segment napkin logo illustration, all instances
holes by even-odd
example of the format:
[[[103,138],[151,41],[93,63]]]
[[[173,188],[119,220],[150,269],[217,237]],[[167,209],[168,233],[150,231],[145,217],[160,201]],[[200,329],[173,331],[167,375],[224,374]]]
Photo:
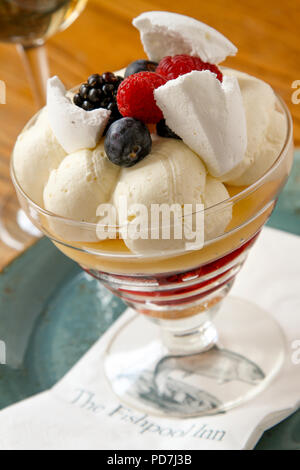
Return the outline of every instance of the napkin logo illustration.
[[[297,105],[298,104],[300,103],[300,80],[296,80],[292,83],[291,87],[294,89],[297,89],[292,93],[292,97],[291,99],[292,103]]]
[[[6,104],[6,85],[4,81],[0,80],[0,104]]]
[[[225,349],[214,347],[200,358],[197,354],[190,356],[165,356],[159,361],[154,370],[146,370],[122,373],[118,376],[119,386],[127,390],[127,394],[131,397],[143,401],[145,404],[164,412],[167,416],[170,412],[180,414],[192,414],[201,412],[212,414],[224,413],[222,397],[213,395],[207,390],[197,386],[192,377],[205,377],[217,381],[226,395],[226,384],[237,381],[241,382],[251,390],[253,386],[261,383],[265,378],[265,374],[258,364],[239,354]]]
[[[6,346],[5,342],[0,340],[0,365],[5,365],[6,363]]]

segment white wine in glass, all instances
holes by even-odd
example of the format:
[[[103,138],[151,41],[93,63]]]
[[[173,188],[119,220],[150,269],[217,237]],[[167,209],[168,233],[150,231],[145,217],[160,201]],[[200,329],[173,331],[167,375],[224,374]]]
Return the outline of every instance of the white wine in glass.
[[[85,7],[87,0],[0,0],[0,41],[13,43],[17,44],[19,50],[22,56],[24,62],[37,104],[39,107],[44,104],[45,96],[45,83],[48,76],[48,69],[46,56],[43,47],[47,39],[57,32],[66,28],[75,20]]]
[[[0,5],[0,41],[4,41],[32,45],[34,44],[38,45],[44,42],[48,37],[69,26],[85,7],[87,0],[1,0]]]
[[[46,83],[49,76],[49,70],[45,47],[45,41],[57,32],[65,29],[74,22],[86,6],[87,0],[0,0],[0,42],[12,43],[16,45],[21,56],[37,107],[41,107],[45,104],[46,94]],[[13,193],[0,206],[0,239],[7,245],[20,250],[26,245],[29,239],[37,235],[36,231],[18,205],[17,199]]]

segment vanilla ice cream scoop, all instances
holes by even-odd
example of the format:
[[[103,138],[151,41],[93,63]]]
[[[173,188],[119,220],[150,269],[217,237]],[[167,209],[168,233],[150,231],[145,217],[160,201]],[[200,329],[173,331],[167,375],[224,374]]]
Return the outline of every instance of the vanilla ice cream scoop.
[[[52,171],[44,191],[44,205],[45,209],[59,216],[80,222],[97,223],[97,209],[99,205],[107,202],[110,198],[118,177],[119,172],[119,168],[108,160],[104,148],[104,141],[102,140],[95,150],[81,150],[65,157],[58,168]],[[77,228],[71,224],[61,223],[58,221],[51,221],[53,231],[58,235],[67,240],[82,241],[97,241],[95,228],[91,229],[91,233],[87,236],[88,231],[87,228],[81,231],[79,225]]]
[[[137,209],[133,204],[142,204],[147,206],[149,215],[151,204],[177,204],[181,207],[185,204],[190,204],[194,213],[197,209],[197,204],[202,204],[206,208],[217,204],[228,199],[229,195],[224,185],[216,179],[206,175],[205,167],[200,158],[183,143],[177,140],[159,138],[154,140],[151,154],[145,159],[132,168],[122,170],[119,181],[114,192],[112,199],[118,211],[119,219],[125,220],[121,213],[124,208],[121,203],[121,196],[127,200],[128,217],[127,221],[128,225],[136,223]],[[182,249],[186,248],[188,242],[184,237],[180,240],[171,239],[167,240],[162,239],[162,231],[158,232],[161,237],[157,240],[140,238],[136,240],[124,235],[124,231],[121,230],[125,243],[132,252],[139,254],[148,254]],[[223,234],[232,217],[232,208],[230,204],[225,208],[214,210],[204,217],[204,238],[209,239]]]
[[[58,142],[51,129],[48,120],[47,111],[45,107],[39,114],[34,123],[20,134],[15,145],[13,154],[15,175],[20,185],[26,194],[39,206],[43,206],[43,191],[49,177],[50,172],[58,167],[67,154]]]
[[[232,170],[220,178],[221,181],[234,185],[239,186],[252,184],[264,174],[272,165],[278,156],[283,146],[287,130],[287,123],[284,115],[278,107],[276,95],[270,86],[261,80],[247,74],[233,70],[226,69],[222,72],[228,76],[233,76],[237,78],[240,86],[246,118],[247,132],[247,147],[242,161]]]
[[[147,233],[148,239],[133,239],[128,233],[136,222],[136,217],[141,216],[137,204],[141,204],[148,209],[148,214],[151,214],[151,205],[158,205],[165,204],[169,205],[177,204],[181,207],[185,204],[191,204],[192,211],[196,211],[196,204],[205,204],[204,200],[206,188],[206,169],[200,158],[181,141],[170,139],[156,138],[153,143],[151,154],[142,161],[131,168],[122,170],[120,177],[113,195],[112,200],[118,210],[119,222],[121,226],[121,233],[127,246],[132,252],[140,254],[147,254],[170,251],[184,248],[187,241],[184,237],[180,240],[170,239],[163,239],[160,225],[159,240],[150,239],[150,229]],[[227,198],[228,194],[221,183],[215,180],[215,187],[210,182],[206,198],[218,203],[222,198]],[[217,233],[229,223],[227,212],[222,224],[218,219]],[[122,203],[122,199],[127,201],[127,213],[125,213],[125,207]],[[124,230],[127,221],[127,238]],[[213,215],[209,220],[213,224]],[[213,233],[211,228],[208,233]]]
[[[204,206],[206,210],[204,220],[204,226],[205,240],[207,241],[224,234],[225,231],[232,218],[232,203],[225,204],[225,201],[230,198],[230,196],[225,186],[220,181],[207,175],[205,190],[203,197]],[[218,204],[224,202],[220,208]]]

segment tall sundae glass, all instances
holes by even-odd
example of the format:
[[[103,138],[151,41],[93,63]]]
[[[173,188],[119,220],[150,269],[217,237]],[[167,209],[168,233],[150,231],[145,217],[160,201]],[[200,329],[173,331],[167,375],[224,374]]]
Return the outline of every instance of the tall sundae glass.
[[[115,126],[128,117],[116,119],[106,131],[105,141],[98,145],[97,155],[90,150],[67,151],[61,156],[58,170],[54,168],[43,188],[43,200],[31,194],[21,181],[19,166],[20,141],[12,157],[11,175],[21,206],[35,226],[51,239],[58,249],[77,263],[127,304],[131,311],[120,323],[107,347],[103,367],[113,393],[117,395],[123,403],[147,413],[185,418],[224,412],[251,399],[267,387],[281,368],[285,353],[283,337],[279,327],[271,316],[252,303],[227,296],[261,230],[273,211],[278,196],[287,179],[292,166],[293,154],[292,122],[288,109],[281,99],[275,94],[276,108],[284,125],[284,137],[281,145],[268,168],[250,182],[233,184],[234,175],[222,183],[208,171],[206,175],[205,194],[191,216],[201,221],[203,231],[200,245],[194,245],[171,238],[162,240],[160,230],[155,240],[133,238],[129,240],[124,235],[124,223],[118,218],[115,224],[105,225],[99,216],[86,220],[84,215],[89,209],[97,190],[96,186],[90,191],[90,184],[99,184],[91,172],[84,176],[85,192],[80,201],[82,178],[77,180],[76,172],[69,170],[77,158],[81,166],[92,155],[104,158],[113,153],[110,144],[118,138],[113,132]],[[116,195],[124,195],[126,187],[132,193],[140,184],[149,199],[148,185],[153,189],[153,200],[169,174],[160,163],[177,155],[187,163],[181,171],[186,186],[194,184],[196,170],[185,143],[178,138],[178,129],[169,129],[164,121],[161,125],[168,136],[154,137],[150,154],[115,175],[111,167],[105,175],[112,181],[113,190],[108,189],[106,179],[100,180],[110,194],[105,201],[116,207]],[[76,217],[69,217],[70,187],[66,184],[59,186],[61,166],[76,188]],[[24,132],[31,132],[46,112],[41,111],[27,126]],[[58,193],[64,197],[63,209],[54,210],[52,205]],[[159,94],[157,98],[165,117],[169,114]],[[176,183],[178,191],[179,172],[175,158],[171,166],[178,177]],[[214,197],[224,186],[225,192],[216,203]],[[159,153],[159,171],[154,171],[154,160]],[[126,80],[117,77],[119,90],[124,87]],[[80,90],[73,99],[81,106]],[[98,77],[92,76],[86,86],[92,86]],[[169,220],[169,233],[174,233],[174,222]],[[100,78],[113,81],[112,75],[105,74]],[[127,225],[134,221],[132,214],[127,219]],[[154,187],[153,176],[159,176]],[[117,162],[110,159],[115,168]],[[209,187],[211,197],[206,196]],[[105,237],[103,233],[115,235]],[[214,229],[221,224],[222,229]]]

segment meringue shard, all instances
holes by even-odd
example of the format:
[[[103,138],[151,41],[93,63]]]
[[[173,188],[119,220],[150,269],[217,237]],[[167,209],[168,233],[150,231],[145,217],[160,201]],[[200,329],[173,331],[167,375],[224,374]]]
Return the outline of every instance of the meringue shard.
[[[48,118],[50,126],[55,136],[60,144],[67,153],[72,153],[84,149],[91,149],[95,148],[101,137],[108,122],[111,112],[103,108],[101,108],[91,111],[86,111],[75,105],[67,95],[66,89],[58,77],[56,76],[48,80],[47,89],[47,102]]]
[[[140,32],[143,45],[149,59],[158,62],[164,57],[169,55],[186,54],[199,57],[205,62],[213,64],[217,64],[224,61],[227,56],[234,56],[237,52],[237,48],[224,36],[213,28],[195,19],[182,15],[174,13],[157,11],[143,13],[133,20],[133,24]]]
[[[242,161],[247,147],[247,132],[245,112],[241,93],[237,78],[230,76],[224,76],[222,84],[211,71],[194,71],[169,82],[154,91],[155,98],[164,115],[167,125],[196,153],[202,158],[212,176],[219,177],[232,169]]]

